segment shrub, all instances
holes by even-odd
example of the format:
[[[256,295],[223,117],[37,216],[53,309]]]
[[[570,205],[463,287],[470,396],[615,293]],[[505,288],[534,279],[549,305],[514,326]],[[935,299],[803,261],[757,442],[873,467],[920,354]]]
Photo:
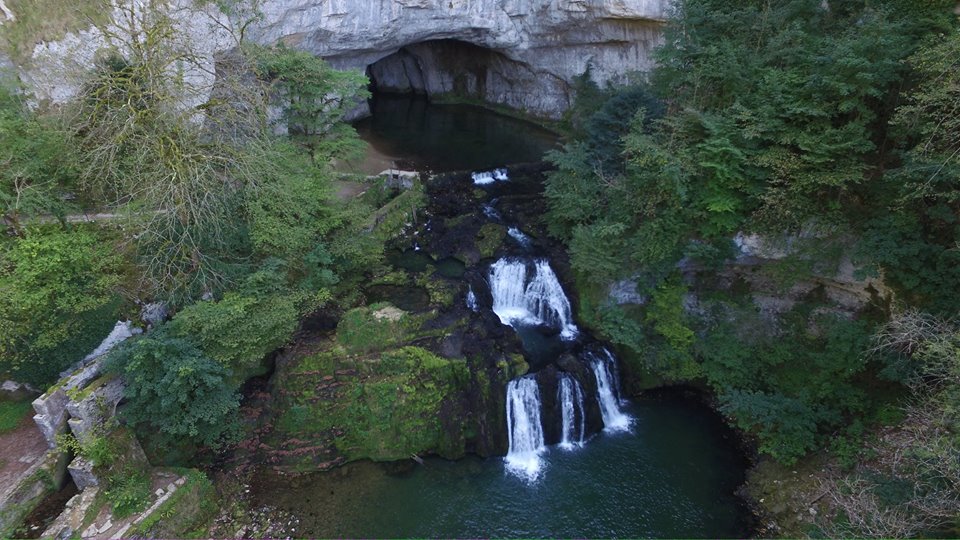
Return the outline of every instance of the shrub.
[[[122,417],[150,439],[161,444],[188,441],[209,446],[216,447],[232,439],[236,432],[237,424],[236,413],[239,406],[239,396],[230,381],[230,371],[217,362],[207,357],[191,341],[171,336],[166,328],[161,328],[148,335],[123,344],[109,354],[104,364],[106,371],[123,376],[126,382],[125,393],[128,403],[121,411]]]
[[[0,262],[0,372],[9,371],[16,378],[40,386],[53,382],[61,371],[91,351],[108,333],[115,321],[120,300],[114,289],[120,281],[118,273],[120,260],[111,246],[90,232],[74,231],[33,232],[16,241]]]
[[[269,270],[263,270],[250,275],[239,290],[227,292],[221,300],[196,303],[182,310],[171,323],[170,331],[173,336],[193,340],[207,358],[213,359],[232,372],[238,381],[256,373],[267,355],[285,344],[296,330],[304,301],[304,295],[288,290],[280,273]]]

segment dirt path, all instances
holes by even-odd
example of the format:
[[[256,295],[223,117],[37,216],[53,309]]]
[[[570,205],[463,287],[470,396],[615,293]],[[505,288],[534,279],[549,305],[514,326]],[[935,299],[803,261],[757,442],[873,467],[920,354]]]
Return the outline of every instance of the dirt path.
[[[27,414],[21,420],[16,429],[9,432],[0,434],[0,500],[5,499],[7,495],[6,490],[11,489],[16,485],[18,478],[35,463],[44,456],[48,449],[46,441],[39,429],[32,419],[32,414]]]

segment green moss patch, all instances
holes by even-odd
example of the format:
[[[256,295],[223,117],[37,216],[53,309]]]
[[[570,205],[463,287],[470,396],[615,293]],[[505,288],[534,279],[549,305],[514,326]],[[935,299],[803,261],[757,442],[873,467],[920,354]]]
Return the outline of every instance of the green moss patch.
[[[369,306],[356,308],[349,311],[344,315],[337,327],[337,341],[346,348],[348,352],[356,354],[373,352],[390,348],[406,341],[410,335],[420,324],[418,319],[395,307],[388,303],[379,303]]]
[[[372,231],[376,238],[382,241],[386,241],[398,235],[408,223],[415,222],[418,209],[424,206],[427,197],[418,183],[414,188],[405,191],[378,210],[372,215],[367,228]]]
[[[483,225],[477,234],[476,239],[476,245],[480,253],[482,258],[488,258],[493,256],[496,251],[503,243],[506,233],[506,228],[501,225],[494,223],[488,223]]]
[[[102,0],[72,0],[68,2],[61,0],[6,0],[6,4],[16,17],[14,23],[6,23],[0,27],[0,35],[11,55],[22,63],[28,61],[36,44],[42,41],[53,41],[61,39],[68,33],[90,28],[92,21],[98,24],[106,22],[109,12],[104,8]]]
[[[0,402],[0,433],[4,433],[12,431],[18,426],[23,419],[27,417],[32,410],[31,402]]]
[[[463,393],[469,388],[469,374],[465,361],[444,359],[418,346],[386,351],[374,358],[356,359],[339,356],[335,349],[306,359],[291,373],[287,387],[283,391],[288,400],[277,426],[286,436],[313,440],[332,439],[338,453],[348,459],[398,460],[417,453],[434,452],[450,457],[462,456],[464,449],[463,414],[460,403]]]

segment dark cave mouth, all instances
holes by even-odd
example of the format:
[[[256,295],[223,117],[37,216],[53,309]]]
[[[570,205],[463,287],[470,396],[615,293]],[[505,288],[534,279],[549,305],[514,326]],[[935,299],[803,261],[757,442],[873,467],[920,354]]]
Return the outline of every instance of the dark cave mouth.
[[[514,76],[515,68],[521,64],[494,50],[456,39],[443,39],[418,42],[402,47],[396,52],[368,65],[366,73],[370,81],[370,89],[373,94],[400,94],[424,96],[431,98],[437,98],[442,96],[487,101],[498,101],[494,91],[500,81]]]

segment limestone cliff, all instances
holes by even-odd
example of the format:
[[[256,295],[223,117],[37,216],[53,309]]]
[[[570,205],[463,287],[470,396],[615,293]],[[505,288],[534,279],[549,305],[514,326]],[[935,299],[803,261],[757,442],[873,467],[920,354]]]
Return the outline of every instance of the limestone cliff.
[[[326,57],[335,67],[364,69],[371,65],[374,82],[390,89],[415,89],[430,94],[460,93],[545,116],[557,116],[571,104],[570,82],[590,65],[596,81],[622,80],[626,73],[651,69],[651,51],[660,38],[660,27],[667,14],[669,0],[270,0],[263,6],[264,19],[250,34],[258,42],[282,42]]]
[[[282,43],[317,54],[329,60],[335,67],[365,70],[383,90],[414,90],[432,95],[451,94],[498,103],[546,117],[558,117],[572,100],[571,81],[590,66],[596,81],[622,80],[629,72],[646,71],[652,66],[651,51],[658,41],[670,0],[264,0],[261,5],[262,17],[246,31],[246,37],[260,43]],[[97,49],[123,39],[105,38],[102,30],[92,28],[72,32],[54,41],[35,43],[31,58],[20,66],[20,74],[39,98],[62,102],[75,92],[83,69],[91,65]],[[182,29],[181,39],[207,61],[194,70],[198,86],[208,84],[218,53],[235,46],[224,17],[210,8],[195,8],[196,0],[170,0],[169,7]],[[123,6],[138,5],[144,0],[119,0]],[[0,23],[16,24],[14,13]]]

